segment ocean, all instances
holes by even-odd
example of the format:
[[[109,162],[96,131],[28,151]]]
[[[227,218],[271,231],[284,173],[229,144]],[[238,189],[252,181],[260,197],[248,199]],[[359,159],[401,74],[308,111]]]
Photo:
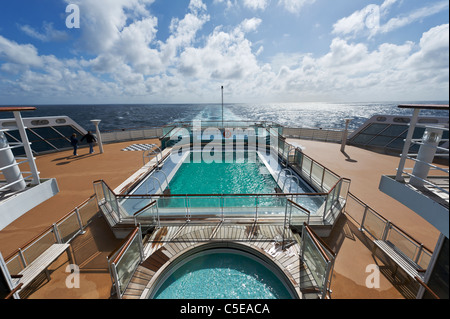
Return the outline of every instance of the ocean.
[[[254,121],[272,121],[288,127],[318,128],[327,129],[344,129],[346,118],[351,118],[350,129],[355,129],[375,114],[412,115],[412,109],[398,109],[398,104],[448,104],[448,101],[410,101],[408,102],[337,103],[281,103],[259,104],[224,104],[223,116],[225,121],[243,120]],[[159,127],[177,121],[210,120],[219,122],[222,118],[222,104],[153,104],[139,105],[131,104],[129,105],[37,105],[35,111],[22,113],[22,117],[68,116],[87,130],[93,129],[93,125],[89,120],[98,119],[102,120],[100,127],[101,131],[108,131],[122,129],[153,127]],[[443,116],[448,117],[448,111],[422,110],[420,115],[429,116]],[[0,112],[0,118],[11,118],[12,114],[8,112]]]

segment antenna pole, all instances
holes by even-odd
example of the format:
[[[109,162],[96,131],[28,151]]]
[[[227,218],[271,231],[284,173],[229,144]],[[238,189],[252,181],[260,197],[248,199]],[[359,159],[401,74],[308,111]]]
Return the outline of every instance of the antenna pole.
[[[224,117],[223,102],[223,90],[224,88],[225,87],[221,86],[222,96],[222,129],[224,126]]]

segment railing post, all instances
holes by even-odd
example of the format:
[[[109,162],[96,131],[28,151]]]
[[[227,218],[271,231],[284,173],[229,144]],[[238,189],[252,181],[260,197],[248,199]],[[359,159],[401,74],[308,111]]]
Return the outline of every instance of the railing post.
[[[54,232],[57,243],[61,244],[62,243],[62,239],[61,238],[56,224],[54,222],[53,227],[53,232]]]
[[[331,262],[327,262],[327,265],[323,281],[322,286],[323,284],[322,291],[322,295],[321,299],[325,299],[328,289],[328,279],[330,272],[331,268],[330,263],[331,265]]]
[[[116,194],[113,194],[117,209],[117,212],[119,223],[123,222],[122,221],[122,216],[121,216],[119,203],[116,196],[115,195]]]
[[[417,265],[420,258],[423,251],[423,244],[420,244],[419,249],[417,253],[417,255],[414,261]]]
[[[75,212],[80,228],[81,233],[79,234],[85,234],[85,230],[84,230],[80,214],[79,215],[79,210],[78,206],[75,210]]]
[[[415,129],[417,123],[420,110],[419,108],[415,108],[414,111],[413,116],[412,116],[407,135],[402,152],[401,157],[397,171],[395,180],[399,182],[403,182],[403,178],[402,176],[404,168],[408,154],[410,146],[411,146],[411,142]]]
[[[363,215],[363,216],[359,230],[360,231],[362,232],[364,229],[364,225],[366,217],[368,211],[368,207],[366,204],[365,209]]]
[[[22,250],[20,247],[18,250],[19,256],[21,260],[24,267],[24,268],[27,267],[27,263]]]
[[[158,229],[161,228],[160,218],[159,213],[159,208],[158,201],[156,201],[156,206],[155,204],[156,209],[157,221],[157,227]]]
[[[144,254],[144,250],[142,240],[143,236],[142,235],[141,224],[139,224],[138,233],[138,238],[139,248],[140,252],[141,262],[143,262],[145,257]]]
[[[258,207],[259,197],[260,196],[256,195],[255,200],[255,206],[256,204],[255,213],[255,223],[257,222],[258,218]]]
[[[323,167],[323,172],[321,182],[321,186],[320,184],[321,188],[321,191],[323,191],[323,185],[325,174],[326,169],[324,168]]]
[[[185,199],[185,203],[186,213],[187,222],[190,222],[189,207],[188,207],[189,205],[188,198],[186,195]]]
[[[221,220],[223,223],[224,219],[224,210],[225,198],[222,196],[220,196],[219,201],[220,201],[221,211]]]
[[[391,227],[391,222],[388,220],[384,229],[384,231],[381,239],[382,241],[386,241],[389,231]]]
[[[282,241],[282,248],[284,251],[285,247],[285,235],[287,223],[288,206],[289,202],[287,198],[286,199],[285,212],[283,228]]]
[[[116,267],[115,263],[111,263],[110,268],[111,269],[114,280],[114,284],[116,291],[118,299],[122,299],[122,297],[120,287],[120,283],[118,279],[118,276]]]

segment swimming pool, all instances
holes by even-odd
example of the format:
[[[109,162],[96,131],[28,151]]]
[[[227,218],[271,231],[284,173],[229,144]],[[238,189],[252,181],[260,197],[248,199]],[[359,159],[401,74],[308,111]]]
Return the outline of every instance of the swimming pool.
[[[144,198],[140,200],[135,198],[126,199],[121,202],[122,207],[131,215],[137,212],[156,199],[159,213],[177,213],[177,209],[187,215],[198,213],[211,213],[216,214],[233,213],[252,214],[257,206],[260,214],[285,214],[286,197],[276,196],[276,188],[283,189],[286,194],[290,189],[292,193],[317,193],[314,189],[299,177],[295,181],[295,187],[292,187],[292,180],[280,173],[283,169],[277,159],[267,152],[245,151],[220,152],[214,156],[208,153],[190,150],[184,153],[173,153],[164,161],[164,165],[146,178],[133,190],[131,194],[146,195],[161,194],[165,193],[173,196],[169,197]],[[320,197],[296,196],[293,200],[299,202],[313,214],[318,211],[325,199]],[[149,214],[155,214],[155,209],[153,209]]]
[[[265,261],[249,253],[235,249],[212,249],[194,255],[185,259],[168,271],[166,275],[161,277],[160,284],[152,295],[153,299],[290,299],[294,298],[280,270],[276,269]]]
[[[195,153],[191,152],[176,173],[169,185],[171,194],[264,194],[273,193],[277,184],[268,170],[255,153],[251,154],[247,152],[238,154],[234,153],[234,158],[225,158],[225,155],[215,161],[211,161],[202,157],[200,161],[195,161]]]

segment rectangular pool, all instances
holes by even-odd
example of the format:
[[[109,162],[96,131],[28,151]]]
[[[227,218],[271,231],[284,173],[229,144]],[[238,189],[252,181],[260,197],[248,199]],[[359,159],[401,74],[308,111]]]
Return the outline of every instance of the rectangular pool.
[[[289,190],[293,193],[317,193],[314,189],[301,179],[296,179],[295,187],[291,187],[292,181],[282,174],[283,167],[271,155],[264,152],[246,151],[221,153],[214,156],[198,151],[192,151],[182,154],[172,154],[165,160],[164,165],[146,178],[133,190],[132,195],[157,195],[164,194],[176,195],[172,197],[162,197],[156,196],[159,213],[165,212],[185,211],[189,213],[210,211],[235,212],[252,211],[257,207],[262,211],[270,212],[285,213],[286,201],[286,196],[276,196],[276,188],[283,189],[285,193]],[[324,202],[322,197],[297,196],[291,198],[314,214]],[[150,198],[144,199],[129,198],[121,202],[122,207],[131,215],[143,208],[151,202]]]

